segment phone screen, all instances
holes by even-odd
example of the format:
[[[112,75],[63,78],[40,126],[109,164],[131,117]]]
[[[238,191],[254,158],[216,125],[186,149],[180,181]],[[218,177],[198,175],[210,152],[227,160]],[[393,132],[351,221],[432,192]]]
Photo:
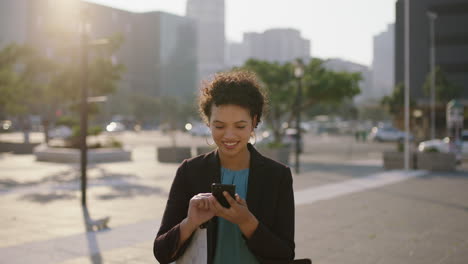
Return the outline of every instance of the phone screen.
[[[231,196],[234,200],[235,194],[235,185],[231,184],[227,184],[213,183],[211,187],[211,189],[212,193],[221,205],[226,208],[230,208],[230,205],[226,199],[223,194],[224,191],[227,191]]]

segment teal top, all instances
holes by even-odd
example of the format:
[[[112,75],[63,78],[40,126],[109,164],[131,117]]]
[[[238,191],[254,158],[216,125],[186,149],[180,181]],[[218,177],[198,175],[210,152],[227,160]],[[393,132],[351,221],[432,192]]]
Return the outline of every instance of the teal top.
[[[253,254],[249,250],[238,226],[220,217],[219,216],[218,221],[217,244],[215,253],[214,264],[237,264],[241,263],[246,264],[257,264],[259,263]],[[246,199],[249,173],[249,169],[239,170],[241,171],[235,171],[224,168],[221,169],[221,183],[226,184],[236,184],[236,192],[241,198]]]

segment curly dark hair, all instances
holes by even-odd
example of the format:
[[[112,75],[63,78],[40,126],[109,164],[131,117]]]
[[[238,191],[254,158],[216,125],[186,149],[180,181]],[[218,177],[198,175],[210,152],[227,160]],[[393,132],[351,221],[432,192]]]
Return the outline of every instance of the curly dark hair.
[[[211,114],[212,105],[218,106],[231,104],[240,106],[248,109],[252,118],[257,117],[257,123],[253,125],[256,128],[261,121],[262,114],[264,110],[267,100],[266,95],[260,86],[254,73],[248,71],[238,70],[221,73],[215,75],[213,80],[204,84],[204,85],[199,96],[199,111],[202,118],[208,125]]]

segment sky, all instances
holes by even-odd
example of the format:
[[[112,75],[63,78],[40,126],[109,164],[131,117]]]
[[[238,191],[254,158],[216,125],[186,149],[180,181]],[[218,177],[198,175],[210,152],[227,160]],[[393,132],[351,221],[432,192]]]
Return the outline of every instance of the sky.
[[[303,37],[311,41],[311,56],[323,58],[339,58],[370,66],[372,62],[373,36],[387,30],[387,24],[395,23],[395,6],[396,0],[225,0],[226,16],[225,32],[227,41],[241,42],[244,32],[261,32],[273,28],[291,28],[298,29]],[[186,0],[85,0],[134,12],[163,11],[179,15],[185,15]]]

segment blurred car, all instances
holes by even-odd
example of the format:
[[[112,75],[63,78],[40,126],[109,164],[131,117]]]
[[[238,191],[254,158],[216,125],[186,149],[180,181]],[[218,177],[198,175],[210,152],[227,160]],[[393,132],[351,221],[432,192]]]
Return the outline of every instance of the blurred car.
[[[8,120],[1,120],[0,123],[0,132],[11,132],[12,130],[12,121]]]
[[[434,151],[447,153],[453,150],[454,146],[453,147],[454,142],[451,142],[450,138],[447,137],[443,139],[436,139],[420,142],[418,146],[418,151],[421,152]],[[461,150],[461,154],[464,155],[468,155],[468,130],[462,132]]]
[[[196,136],[209,136],[211,135],[211,131],[209,127],[205,124],[201,122],[195,122],[191,123],[187,123],[185,127],[186,129],[191,135]]]
[[[466,130],[462,132],[462,154],[466,156],[468,156],[468,130]]]
[[[106,131],[109,132],[120,132],[125,130],[125,126],[121,123],[119,122],[110,122],[106,127]]]
[[[289,128],[284,131],[284,134],[282,138],[282,143],[288,145],[293,149],[295,149],[297,136],[297,129],[293,128]],[[268,130],[263,130],[265,131],[259,131],[256,136],[256,144],[262,145],[266,145],[274,141],[274,137],[272,132]],[[304,133],[301,134],[300,145],[300,151],[302,154],[304,147]]]
[[[421,152],[428,152],[432,151],[441,152],[447,153],[450,152],[450,141],[447,137],[443,139],[436,139],[424,141],[420,142],[418,146],[418,151]]]
[[[393,127],[373,127],[370,134],[369,135],[369,139],[375,141],[381,142],[402,141],[405,139],[406,133],[397,129]],[[410,134],[409,133],[409,138],[411,141],[414,137]]]
[[[61,125],[59,126],[58,126],[49,130],[48,135],[50,139],[55,139],[53,138],[60,139],[65,139],[71,137],[73,132],[71,128],[67,126]]]

